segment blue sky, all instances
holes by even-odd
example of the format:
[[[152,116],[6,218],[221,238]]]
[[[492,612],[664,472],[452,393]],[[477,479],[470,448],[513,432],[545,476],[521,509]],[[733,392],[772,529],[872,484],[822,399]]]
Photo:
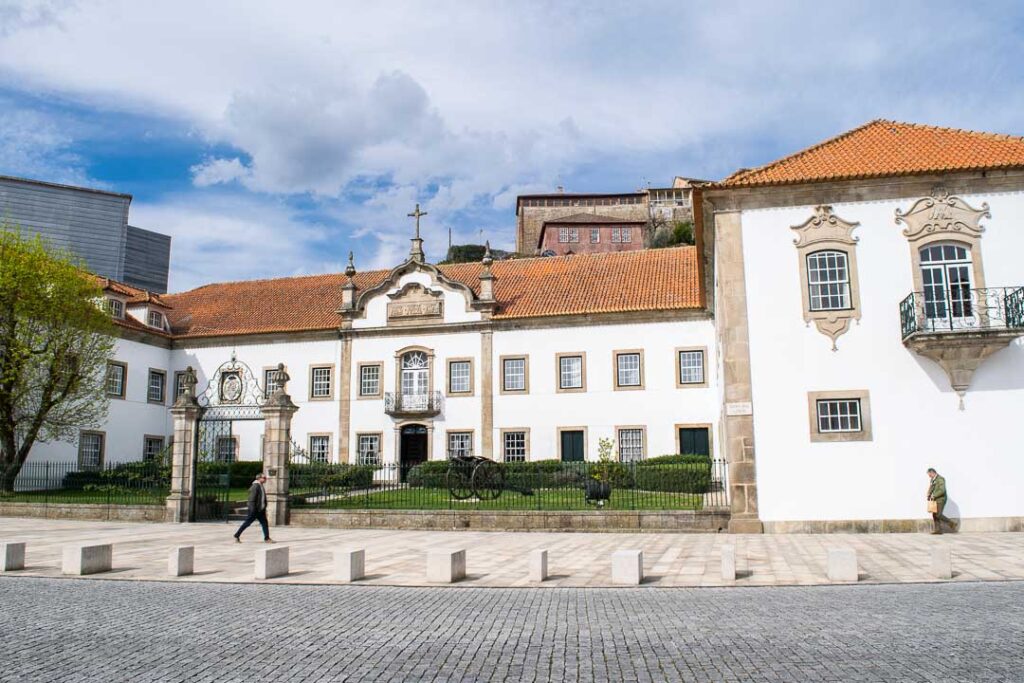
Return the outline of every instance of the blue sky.
[[[0,0],[0,173],[100,187],[133,194],[130,223],[173,235],[171,287],[175,292],[209,282],[340,270],[350,249],[360,269],[389,267],[406,255],[412,225],[406,215],[418,200],[430,214],[422,221],[430,259],[443,256],[450,227],[457,243],[485,238],[506,249],[514,243],[514,197],[521,193],[552,191],[623,191],[668,183],[674,174],[717,179],[738,168],[759,165],[877,117],[1024,135],[1024,6],[1019,3],[905,2],[646,3],[558,2],[177,2]]]

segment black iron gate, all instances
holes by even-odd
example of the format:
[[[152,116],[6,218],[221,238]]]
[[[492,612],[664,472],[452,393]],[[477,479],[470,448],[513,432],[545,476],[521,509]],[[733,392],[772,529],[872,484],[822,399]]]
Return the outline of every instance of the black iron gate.
[[[236,455],[234,446],[236,442],[232,433],[232,420],[224,419],[201,419],[198,424],[196,444],[197,461],[195,467],[194,520],[199,521],[227,521],[230,514],[232,467]]]

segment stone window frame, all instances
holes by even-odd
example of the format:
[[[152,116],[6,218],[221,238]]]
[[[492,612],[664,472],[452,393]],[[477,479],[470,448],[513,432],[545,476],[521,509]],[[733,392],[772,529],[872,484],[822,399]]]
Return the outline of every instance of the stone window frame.
[[[562,433],[568,431],[579,431],[583,432],[583,462],[589,462],[589,431],[587,426],[578,425],[580,426],[560,426],[556,427],[556,459],[562,462],[562,454],[561,447],[562,443],[561,438]]]
[[[150,404],[163,405],[166,403],[167,391],[167,372],[163,369],[148,367],[146,390],[146,401]],[[159,400],[153,399],[150,394],[152,386],[152,379],[154,375],[158,375],[162,377],[161,391]]]
[[[106,431],[100,430],[80,430],[79,435],[77,453],[77,465],[80,470],[84,470],[87,468],[102,469],[105,463],[106,448],[107,444]],[[82,439],[83,436],[98,436],[100,440],[99,460],[97,464],[87,466],[83,464]]]
[[[421,352],[426,355],[427,363],[427,377],[428,381],[427,396],[433,395],[435,388],[435,354],[434,350],[427,347],[416,345],[411,345],[398,350],[395,354],[395,366],[396,370],[395,383],[395,395],[398,396],[402,395],[402,357],[408,353],[417,352]]]
[[[445,450],[446,458],[451,458],[451,436],[455,434],[469,434],[469,455],[474,455],[476,452],[476,437],[474,429],[464,429],[455,428],[445,430]]]
[[[563,227],[559,227],[558,242],[562,244],[579,243],[579,228],[565,226]]]
[[[601,242],[600,238],[601,228],[589,228],[589,242],[592,244],[598,244]]]
[[[278,370],[278,366],[274,365],[272,366],[263,366],[262,370],[263,390],[264,398],[268,398],[273,394],[270,390],[271,383],[271,379],[275,377]],[[285,367],[286,373],[287,371],[287,367]]]
[[[142,461],[150,461],[152,458],[147,457],[147,447],[150,441],[160,441],[160,446],[153,455],[153,459],[158,458],[160,453],[165,449],[167,440],[164,435],[144,434],[143,438]]]
[[[475,395],[475,365],[473,357],[453,357],[446,359],[446,395],[456,397],[466,397]],[[460,392],[453,391],[451,381],[452,376],[451,372],[453,363],[469,363],[469,387],[468,391]]]
[[[618,391],[645,390],[645,360],[644,349],[637,349],[631,349],[613,350],[612,354],[613,368],[613,390]],[[619,382],[619,358],[626,355],[639,355],[639,383],[635,385],[621,385]]]
[[[831,390],[829,391],[815,391],[807,393],[810,440],[813,443],[873,441],[870,400],[870,394],[868,390]],[[854,432],[829,432],[823,433],[818,431],[818,423],[817,404],[819,400],[858,400],[860,404],[860,410],[861,430]]]
[[[819,205],[814,208],[814,215],[802,223],[791,227],[797,234],[794,243],[797,252],[803,317],[806,324],[814,323],[819,332],[831,339],[833,351],[838,351],[837,338],[849,330],[852,321],[860,321],[861,309],[857,254],[859,238],[852,235],[853,230],[859,227],[860,223],[847,221],[835,215],[830,205]],[[810,255],[822,251],[835,251],[844,253],[846,257],[850,299],[848,308],[817,310],[811,309],[809,275],[806,261]]]
[[[239,458],[241,453],[239,435],[235,434],[223,435],[218,436],[214,445],[215,451],[213,455],[214,459],[214,462],[239,462]],[[221,460],[220,457],[220,445],[221,441],[229,438],[233,443],[233,459],[229,461]]]
[[[530,447],[531,441],[530,427],[511,427],[509,428],[501,428],[499,432],[501,448],[501,462],[529,462],[531,459],[531,451]],[[523,433],[524,437],[524,461],[514,460],[510,461],[506,459],[506,448],[505,437],[506,433]]]
[[[583,393],[587,392],[587,355],[585,351],[579,351],[577,352],[563,352],[555,354],[555,385],[556,393]],[[561,382],[561,363],[563,358],[577,358],[581,358],[581,385],[578,387],[573,387],[563,388]]]
[[[649,456],[648,448],[649,444],[647,436],[647,429],[646,425],[616,425],[614,429],[616,448],[619,462],[640,462],[647,459]],[[621,432],[626,430],[636,430],[641,432],[641,455],[639,459],[623,460],[621,450],[622,446],[621,441]]]
[[[499,357],[500,378],[499,389],[499,394],[520,395],[526,395],[530,393],[530,359],[529,354],[513,354],[511,355],[503,355]],[[505,382],[505,360],[524,360],[524,389],[506,389]]]
[[[675,385],[677,389],[698,388],[708,388],[708,350],[707,346],[684,346],[682,347],[676,347],[673,352],[674,356]],[[684,352],[701,352],[703,361],[703,382],[681,382],[681,373],[682,367],[679,355]]]
[[[681,446],[679,433],[681,428],[694,429],[706,429],[708,436],[708,444],[709,456],[713,461],[715,457],[714,444],[714,425],[710,423],[677,423],[673,425],[675,449],[675,454],[681,454]]]
[[[314,364],[310,364],[308,368],[308,401],[333,401],[335,389],[335,376],[334,365],[331,363],[318,363]],[[328,369],[328,394],[325,396],[318,396],[314,394],[314,374],[316,370],[321,370]]]
[[[333,434],[330,432],[312,432],[307,434],[307,439],[306,441],[308,457],[310,463],[318,462],[331,463],[333,460],[333,453],[332,444]],[[322,461],[314,460],[313,453],[312,442],[314,438],[327,438],[327,443],[326,460]]]
[[[355,462],[354,464],[361,465],[365,464],[369,466],[373,466],[378,467],[382,465],[384,455],[383,450],[384,440],[382,431],[361,431],[354,434],[355,446],[353,454]],[[360,441],[361,437],[377,437],[377,463],[362,463],[362,455],[360,451]]]
[[[184,393],[184,386],[181,380],[186,375],[186,371],[174,371],[174,380],[173,391],[174,393],[172,403],[176,402],[178,398]]]
[[[382,398],[383,394],[384,380],[383,370],[384,366],[384,361],[372,361],[370,362],[361,362],[357,363],[357,369],[355,387],[357,400],[373,400]],[[362,393],[362,376],[364,367],[378,367],[377,393],[373,394],[366,394]]]
[[[121,361],[111,360],[107,362],[107,373],[104,380],[104,388],[106,396],[113,399],[124,400],[126,399],[128,379],[128,363]],[[119,394],[109,393],[109,371],[112,366],[116,366],[122,368],[122,375],[121,390]]]

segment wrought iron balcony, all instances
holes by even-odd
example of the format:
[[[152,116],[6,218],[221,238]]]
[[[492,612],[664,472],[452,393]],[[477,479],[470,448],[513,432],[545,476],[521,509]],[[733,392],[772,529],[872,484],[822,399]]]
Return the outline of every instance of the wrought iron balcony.
[[[926,335],[969,334],[988,333],[1010,336],[1024,334],[1024,287],[987,288],[971,289],[954,287],[943,288],[934,294],[930,292],[913,292],[900,303],[900,312],[902,339],[906,342],[915,336]]]
[[[414,416],[421,417],[438,415],[441,411],[442,395],[440,391],[415,394],[407,394],[386,392],[384,398],[385,413],[392,416],[407,417]]]

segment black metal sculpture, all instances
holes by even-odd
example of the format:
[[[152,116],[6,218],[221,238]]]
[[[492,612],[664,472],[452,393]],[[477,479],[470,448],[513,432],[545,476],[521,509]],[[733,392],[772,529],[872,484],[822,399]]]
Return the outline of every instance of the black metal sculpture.
[[[452,456],[450,460],[446,478],[447,487],[452,498],[459,500],[464,500],[475,497],[480,500],[494,500],[500,497],[506,486],[504,471],[500,464],[486,458],[478,456]]]

